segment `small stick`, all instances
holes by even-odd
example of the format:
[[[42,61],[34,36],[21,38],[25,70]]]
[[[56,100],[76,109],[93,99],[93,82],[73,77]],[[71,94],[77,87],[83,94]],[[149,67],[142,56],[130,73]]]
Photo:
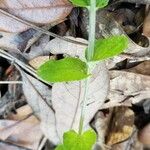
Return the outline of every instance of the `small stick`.
[[[3,84],[22,84],[24,82],[20,81],[0,81],[0,85]]]
[[[38,150],[42,150],[47,140],[46,136],[45,138],[44,136],[38,148]]]

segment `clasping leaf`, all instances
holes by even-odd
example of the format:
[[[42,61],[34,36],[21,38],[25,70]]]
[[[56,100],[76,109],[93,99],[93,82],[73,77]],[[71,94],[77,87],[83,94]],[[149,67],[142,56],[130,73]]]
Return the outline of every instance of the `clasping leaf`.
[[[90,5],[90,0],[69,0],[75,5],[81,7],[89,7]],[[96,3],[97,8],[102,8],[108,5],[109,0],[97,0]]]
[[[96,141],[96,137],[97,137],[95,132],[93,130],[89,130],[85,132],[81,135],[72,130],[70,131],[69,131],[65,133],[64,132],[63,140],[63,144],[59,145],[55,150],[91,150],[92,148],[92,147]]]
[[[117,36],[113,36],[105,39],[100,39],[96,41],[95,46],[93,59],[90,61],[98,61],[107,59],[120,54],[121,53],[126,49],[128,45],[128,41],[127,37],[118,35]],[[87,56],[87,52],[86,50],[86,54]]]
[[[87,67],[86,63],[77,58],[68,57],[60,60],[50,60],[45,63],[39,68],[37,72],[40,77],[45,80],[49,82],[60,82],[80,80],[85,78],[89,76],[87,73]]]

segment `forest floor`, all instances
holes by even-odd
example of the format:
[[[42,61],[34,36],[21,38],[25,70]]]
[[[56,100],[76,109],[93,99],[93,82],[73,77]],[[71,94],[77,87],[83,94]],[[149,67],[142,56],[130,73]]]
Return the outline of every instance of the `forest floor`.
[[[74,7],[66,0],[40,0],[32,0],[27,2],[26,0],[4,0],[0,2],[0,96],[0,150],[54,150],[58,140],[56,136],[56,129],[60,136],[63,130],[69,126],[70,120],[66,117],[69,111],[75,109],[80,106],[70,106],[67,100],[60,106],[54,106],[54,98],[58,105],[64,98],[73,99],[74,92],[77,92],[73,85],[67,83],[58,85],[48,83],[40,78],[36,72],[39,66],[50,59],[60,59],[66,56],[80,56],[82,51],[86,48],[85,42],[87,42],[89,25],[88,24],[88,12],[86,9]],[[97,12],[96,27],[96,38],[104,38],[118,34],[124,34],[129,40],[129,45],[125,52],[118,56],[107,60],[99,69],[99,73],[95,73],[96,82],[94,82],[91,91],[96,92],[96,84],[100,84],[102,88],[98,89],[98,94],[104,93],[108,93],[107,97],[102,105],[98,109],[94,107],[97,112],[93,118],[89,123],[93,129],[97,130],[98,138],[97,144],[95,150],[107,149],[110,150],[146,150],[150,149],[150,0],[110,0],[109,5]],[[69,98],[66,96],[69,92],[71,96]],[[109,90],[106,86],[109,81]],[[106,77],[109,73],[109,78]],[[73,115],[71,111],[70,116]],[[64,121],[64,124],[60,124]]]

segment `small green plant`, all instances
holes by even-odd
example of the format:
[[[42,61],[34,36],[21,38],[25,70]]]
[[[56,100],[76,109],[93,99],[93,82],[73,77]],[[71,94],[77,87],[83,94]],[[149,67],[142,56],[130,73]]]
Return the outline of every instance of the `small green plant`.
[[[69,57],[59,60],[50,60],[41,66],[38,70],[38,75],[44,79],[44,80],[55,83],[55,82],[59,82],[78,81],[84,79],[85,83],[85,95],[83,100],[83,104],[81,114],[78,133],[72,130],[68,131],[69,132],[64,133],[63,139],[63,143],[59,145],[56,149],[57,150],[91,150],[93,145],[96,141],[96,134],[94,130],[90,130],[83,132],[84,115],[84,111],[86,104],[86,94],[88,91],[89,81],[93,66],[94,61],[96,65],[97,61],[101,61],[112,57],[121,53],[126,48],[127,48],[128,43],[128,39],[124,36],[122,35],[118,35],[110,37],[106,39],[100,39],[96,40],[95,37],[96,14],[96,12],[99,8],[103,8],[104,7],[108,4],[108,0],[69,0],[75,5],[81,7],[86,7],[89,11],[89,42],[88,47],[85,51],[86,62],[83,61],[78,58]]]

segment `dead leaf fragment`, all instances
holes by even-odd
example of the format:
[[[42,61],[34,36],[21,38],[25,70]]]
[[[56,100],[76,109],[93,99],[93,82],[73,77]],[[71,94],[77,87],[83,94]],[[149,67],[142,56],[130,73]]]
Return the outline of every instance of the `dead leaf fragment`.
[[[2,143],[1,141],[0,145],[0,149],[3,150],[27,150],[25,148],[14,146],[6,143]]]
[[[134,115],[133,111],[126,107],[117,107],[119,108],[115,108],[113,112],[112,118],[110,122],[110,125],[108,131],[107,138],[107,142],[105,142],[109,145],[113,145],[115,144],[123,141],[130,137],[133,131],[134,119]]]
[[[16,145],[21,146],[28,148],[35,149],[38,147],[40,139],[42,138],[42,133],[40,129],[39,124],[35,124],[24,122],[18,123],[15,121],[5,120],[1,120],[0,123],[0,139],[8,142],[13,143]],[[27,137],[29,138],[26,138]]]
[[[30,106],[31,106],[35,113],[41,121],[40,126],[44,134],[49,140],[55,144],[58,144],[59,140],[57,133],[56,127],[56,123],[54,111],[51,105],[51,89],[38,80],[34,78],[29,75],[25,74],[26,73],[20,70],[21,74],[22,74],[23,82],[23,90],[27,100]]]
[[[145,75],[133,73],[132,72],[120,71],[110,71],[111,81],[110,80],[110,85],[111,91],[109,95],[109,99],[113,102],[117,103],[122,102],[126,100],[130,100],[130,103],[137,103],[144,99],[149,99],[150,97],[150,77]]]
[[[0,139],[13,144],[24,147],[25,148],[33,149],[33,150],[38,148],[40,141],[43,135],[41,130],[40,129],[40,123],[38,119],[33,115],[31,115],[32,112],[32,108],[27,105],[17,109],[17,114],[13,114],[9,115],[7,120],[0,120]],[[31,116],[29,117],[30,114]],[[29,138],[26,138],[27,137]]]
[[[145,61],[140,64],[132,68],[127,70],[127,71],[136,73],[146,75],[150,75],[150,61]]]
[[[29,118],[24,120],[24,118],[25,118],[32,113],[33,113],[33,112],[30,106],[28,105],[24,105],[26,106],[23,106],[19,108],[16,110],[16,114],[11,114],[6,118],[10,120],[14,120],[18,121],[25,120],[22,122],[26,122],[35,124],[39,123],[39,120],[33,115],[29,117]]]
[[[149,13],[146,18],[144,22],[143,30],[143,34],[148,37],[150,37],[150,10]]]
[[[138,134],[139,141],[145,145],[150,145],[150,123],[147,125],[146,125],[143,129],[139,131],[139,136]]]
[[[10,13],[24,20],[40,25],[48,24],[56,22],[60,20],[62,20],[69,14],[72,9],[72,7],[68,0],[63,0],[29,0],[31,1],[25,0],[1,0],[0,3],[0,8],[6,10]],[[26,30],[30,27],[13,19],[1,13],[0,14],[0,29],[1,31],[10,32],[21,32]]]
[[[36,58],[35,58],[30,61],[29,60],[29,64],[34,68],[37,69],[43,64],[49,60],[49,56],[40,56]]]

